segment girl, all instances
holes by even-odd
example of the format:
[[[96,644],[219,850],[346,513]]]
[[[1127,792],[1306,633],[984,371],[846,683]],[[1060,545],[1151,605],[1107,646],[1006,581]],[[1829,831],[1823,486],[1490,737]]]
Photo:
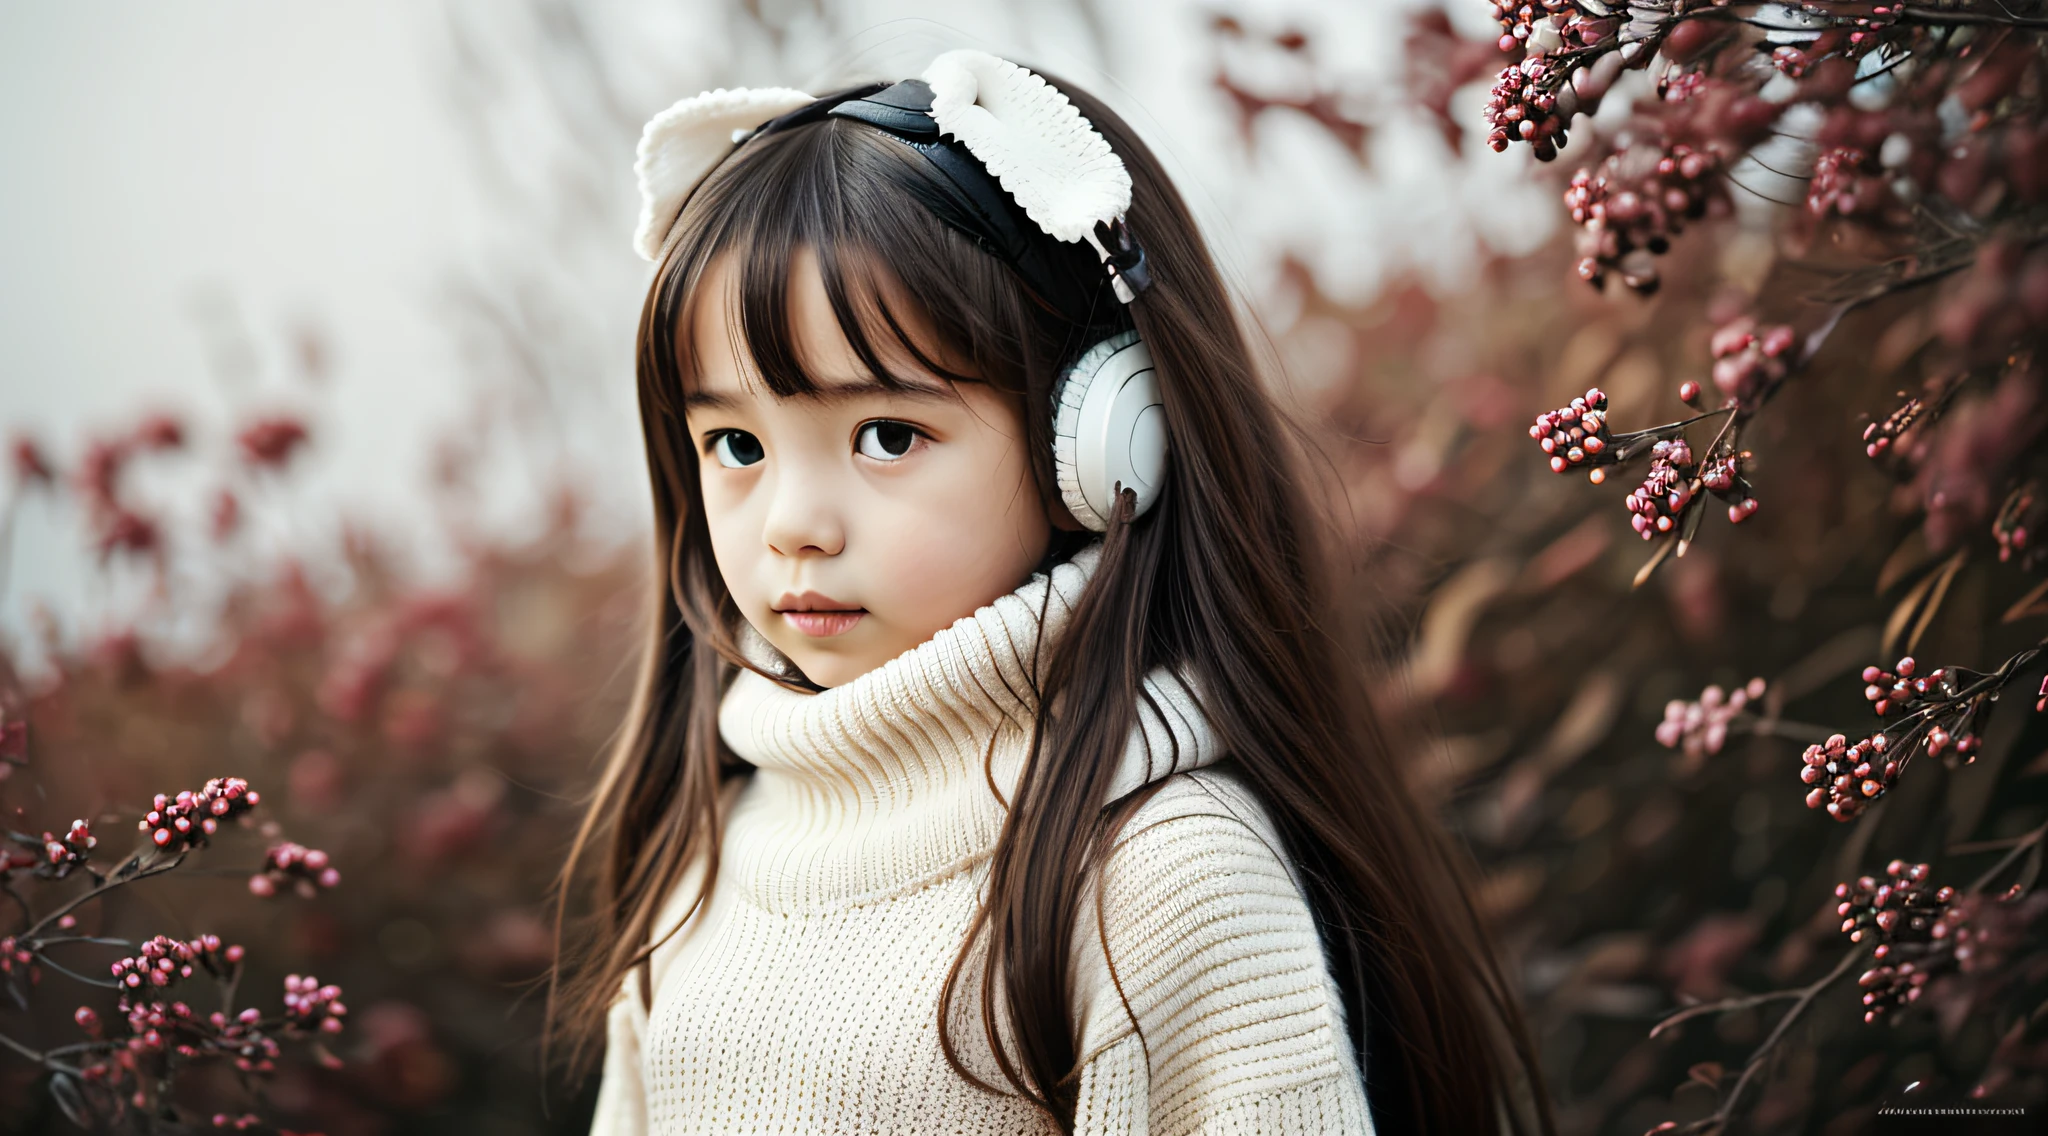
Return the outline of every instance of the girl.
[[[1553,1128],[1518,1011],[1489,949],[1448,842],[1411,799],[1334,628],[1343,607],[1317,550],[1295,452],[1259,381],[1220,279],[1186,208],[1149,150],[1110,109],[1072,87],[979,52],[947,52],[918,79],[813,96],[783,89],[708,92],[651,121],[641,146],[642,253],[658,263],[640,323],[637,372],[658,550],[652,624],[634,703],[562,875],[565,894],[595,866],[594,935],[559,961],[554,1017],[577,1037],[607,1039],[595,1132],[1232,1132],[1522,1133]]]

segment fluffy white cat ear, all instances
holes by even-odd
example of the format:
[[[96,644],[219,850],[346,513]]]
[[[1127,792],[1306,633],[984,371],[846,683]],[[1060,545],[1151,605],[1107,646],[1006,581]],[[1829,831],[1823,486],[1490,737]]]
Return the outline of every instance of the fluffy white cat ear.
[[[650,261],[657,258],[689,192],[746,133],[775,117],[813,102],[814,96],[791,88],[721,88],[683,99],[650,120],[644,128],[635,165],[643,205],[633,243],[640,256]]]
[[[1129,207],[1132,185],[1127,169],[1105,140],[1066,97],[1039,75],[1001,58],[977,50],[955,50],[939,55],[920,77],[934,92],[930,113],[943,133],[960,141],[1043,230],[1063,242],[1090,238],[1097,223],[1115,221]]]

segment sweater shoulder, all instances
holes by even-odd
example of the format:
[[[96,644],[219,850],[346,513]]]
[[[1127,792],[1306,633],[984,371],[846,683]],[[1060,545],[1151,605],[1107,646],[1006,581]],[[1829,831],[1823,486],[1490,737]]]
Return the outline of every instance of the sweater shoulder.
[[[1306,915],[1309,907],[1297,870],[1267,804],[1233,761],[1172,775],[1126,821],[1113,842],[1104,883],[1140,905],[1189,889],[1195,894],[1273,899]]]
[[[1255,1098],[1308,1091],[1363,1095],[1337,995],[1311,909],[1264,804],[1232,763],[1170,776],[1121,828],[1080,931],[1083,1054],[1101,1051],[1136,1033],[1148,1067],[1154,1123],[1184,1121]]]
[[[1232,949],[1241,945],[1233,935],[1305,933],[1311,942],[1316,936],[1309,904],[1267,806],[1232,762],[1216,766],[1172,775],[1125,822],[1112,844],[1098,884],[1102,931],[1111,944],[1142,952],[1148,946],[1171,946],[1179,952]]]
[[[1117,838],[1118,845],[1152,843],[1143,836],[1153,826],[1178,821],[1191,831],[1220,835],[1243,830],[1272,844],[1275,861],[1285,861],[1270,811],[1234,761],[1226,759],[1217,764],[1168,776],[1124,825]]]

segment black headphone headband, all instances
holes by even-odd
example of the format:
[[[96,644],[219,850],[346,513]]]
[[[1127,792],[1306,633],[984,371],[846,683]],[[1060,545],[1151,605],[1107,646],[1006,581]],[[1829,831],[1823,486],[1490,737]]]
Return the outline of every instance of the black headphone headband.
[[[746,140],[832,117],[847,117],[875,127],[925,158],[923,177],[911,174],[902,186],[942,222],[973,240],[977,246],[1012,267],[1038,297],[1071,322],[1086,327],[1120,322],[1119,305],[1103,303],[1103,289],[1110,280],[1087,245],[1057,241],[1036,226],[966,146],[942,134],[930,111],[934,94],[924,81],[912,79],[894,83],[875,83],[829,95],[763,123]],[[1118,225],[1115,235],[1128,245],[1128,237]],[[1142,272],[1142,253],[1135,254]]]

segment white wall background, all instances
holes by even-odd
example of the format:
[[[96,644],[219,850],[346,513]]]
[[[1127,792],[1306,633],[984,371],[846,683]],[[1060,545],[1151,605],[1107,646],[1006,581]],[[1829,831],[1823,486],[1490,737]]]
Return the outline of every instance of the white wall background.
[[[540,515],[537,489],[566,468],[598,491],[599,522],[628,537],[643,506],[628,359],[647,267],[628,247],[637,206],[630,169],[639,122],[676,99],[714,85],[824,86],[839,78],[914,74],[938,49],[972,45],[1038,63],[1099,90],[1163,150],[1255,306],[1283,250],[1308,260],[1334,292],[1360,299],[1410,269],[1454,289],[1481,239],[1510,252],[1544,239],[1556,214],[1550,191],[1524,182],[1523,155],[1453,158],[1431,126],[1399,111],[1400,0],[1255,0],[1230,7],[1257,34],[1299,26],[1348,102],[1380,123],[1364,168],[1306,117],[1269,113],[1247,151],[1212,80],[1218,47],[1202,0],[1037,3],[760,0],[757,20],[706,0],[257,2],[40,4],[5,0],[0,22],[0,431],[29,430],[69,465],[87,431],[128,425],[146,407],[181,411],[215,450],[236,417],[261,407],[308,413],[317,442],[281,504],[259,508],[256,541],[322,558],[345,517],[395,535],[421,572],[446,570],[445,543],[420,495],[435,446],[445,439],[489,439],[478,509],[485,524],[515,529]],[[0,607],[0,633],[20,644],[35,606],[45,602],[69,635],[131,621],[146,603],[143,573],[97,568],[72,513],[29,502],[17,520]],[[1233,72],[1280,94],[1306,81],[1281,52],[1233,59]],[[180,557],[181,595],[203,594],[256,558]],[[164,499],[198,500],[209,472],[137,482]],[[310,328],[332,347],[324,378],[307,375],[296,346]],[[1488,25],[1480,0],[1453,0],[1453,18],[1476,33]],[[1481,90],[1466,90],[1460,112],[1476,122]]]

